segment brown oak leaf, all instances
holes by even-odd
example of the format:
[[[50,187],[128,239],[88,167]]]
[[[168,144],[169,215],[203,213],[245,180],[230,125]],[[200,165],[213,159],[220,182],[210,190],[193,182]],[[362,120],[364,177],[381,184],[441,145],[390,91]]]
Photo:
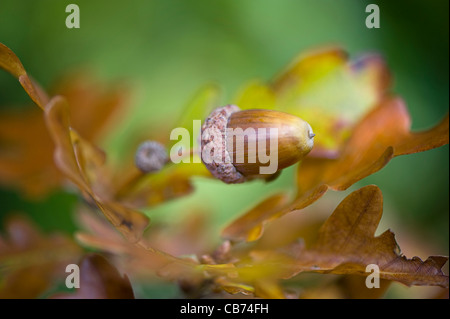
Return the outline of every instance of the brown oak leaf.
[[[58,279],[66,277],[65,270],[67,264],[74,263],[78,259],[82,252],[81,248],[74,242],[65,236],[58,234],[44,235],[27,219],[18,215],[13,215],[10,219],[5,222],[5,233],[0,236],[0,299],[7,298],[37,298],[49,288]]]
[[[33,107],[18,111],[1,111],[0,116],[0,183],[17,188],[30,197],[42,197],[50,191],[62,186],[65,179],[53,162],[53,153],[54,145],[46,127],[42,114],[39,110]],[[124,111],[126,105],[125,101],[128,93],[121,87],[106,88],[93,80],[93,78],[83,73],[65,75],[52,91],[56,94],[63,95],[68,101],[72,127],[90,142],[99,142],[113,128],[119,115]],[[43,109],[49,100],[46,94],[35,82],[31,85],[22,64],[12,51],[0,43],[0,66],[17,77],[28,83],[24,88],[33,100]],[[39,98],[33,94],[38,91],[44,97]]]
[[[67,101],[62,96],[56,96],[46,105],[44,114],[47,125],[55,144],[55,161],[57,165],[62,171],[72,182],[78,186],[85,196],[99,207],[109,221],[127,238],[131,241],[138,241],[148,224],[148,218],[143,214],[127,207],[116,201],[112,198],[107,197],[107,192],[103,190],[93,189],[90,177],[92,178],[91,172],[97,173],[103,163],[103,153],[93,145],[84,140],[70,127]]]
[[[119,272],[107,259],[100,255],[96,254],[88,254],[81,260],[79,270],[80,277],[79,288],[77,288],[75,293],[58,294],[51,297],[53,299],[134,299],[134,293],[130,281],[126,275],[122,276]]]
[[[18,57],[8,47],[1,43],[0,44],[0,68],[2,68],[15,77],[20,83],[24,89],[33,101],[42,109],[48,101],[48,97],[43,89],[29,77],[22,64]]]
[[[294,260],[290,277],[304,271],[324,273],[369,275],[365,268],[371,264],[378,265],[380,278],[400,282],[406,285],[434,285],[446,288],[449,284],[449,278],[443,273],[441,269],[447,261],[449,257],[439,256],[431,256],[423,262],[418,256],[409,259],[402,255],[392,232],[388,230],[378,236],[374,236],[382,215],[383,205],[383,200],[381,192],[378,187],[371,185],[362,188],[352,193],[344,199],[320,229],[317,241],[309,250],[302,245],[291,247],[291,255]]]
[[[210,175],[204,166],[197,164],[193,166],[183,165],[171,167],[153,175],[148,175],[138,172],[136,168],[118,167],[111,168],[105,165],[106,156],[89,138],[97,138],[102,131],[96,125],[104,126],[107,122],[103,113],[110,112],[109,105],[114,104],[117,99],[114,95],[99,100],[97,95],[89,91],[85,84],[76,80],[72,86],[63,85],[58,89],[68,97],[56,96],[50,100],[34,98],[34,92],[38,90],[29,85],[23,87],[30,96],[44,111],[45,122],[55,145],[54,156],[56,165],[66,178],[72,181],[78,187],[89,202],[97,205],[111,223],[131,241],[137,241],[148,223],[147,217],[136,210],[141,207],[155,205],[163,201],[189,193],[192,189],[189,178],[193,175]],[[212,105],[216,95],[216,89],[212,87],[207,87],[189,104],[187,114],[197,115],[202,114]],[[1,45],[0,66],[18,78],[26,73],[20,61],[8,47]],[[51,154],[51,141],[48,148],[38,150],[44,154],[36,154],[43,160]],[[38,161],[35,167],[40,174],[31,175],[46,176],[47,171],[41,172],[39,168],[43,161]],[[86,113],[90,111],[86,107],[91,105],[95,101],[95,112],[86,117]],[[84,104],[74,110],[68,105],[72,101],[76,104]],[[41,143],[34,141],[30,141],[26,146],[36,147]],[[47,174],[52,186],[58,182],[52,179],[52,174]],[[121,176],[112,176],[118,172],[122,172]],[[31,138],[35,134],[27,134]],[[30,155],[29,162],[34,159]],[[182,122],[188,121],[183,117]]]

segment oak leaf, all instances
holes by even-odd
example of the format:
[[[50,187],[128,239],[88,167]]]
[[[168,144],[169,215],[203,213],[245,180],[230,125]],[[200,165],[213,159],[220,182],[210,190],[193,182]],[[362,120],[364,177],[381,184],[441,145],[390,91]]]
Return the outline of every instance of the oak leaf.
[[[29,77],[21,62],[17,56],[8,47],[1,43],[0,44],[0,68],[5,70],[16,78],[33,101],[42,109],[48,101],[48,97],[43,89]]]
[[[53,299],[134,299],[134,293],[130,281],[126,275],[122,276],[119,272],[107,259],[100,255],[96,254],[88,254],[81,260],[79,269],[80,279],[80,287],[76,289],[76,293],[57,294],[50,297]]]
[[[119,265],[131,274],[138,276],[142,279],[150,274],[154,275],[155,273],[168,280],[176,280],[184,278],[189,278],[196,281],[203,275],[196,269],[198,262],[190,258],[180,258],[158,248],[158,244],[164,248],[171,246],[174,253],[177,253],[178,248],[176,242],[168,243],[158,243],[159,237],[156,233],[159,233],[158,227],[154,226],[154,233],[147,234],[134,244],[125,240],[114,231],[109,224],[84,210],[79,213],[80,221],[86,230],[78,232],[76,235],[77,240],[84,245],[114,255]]]
[[[5,222],[5,233],[0,236],[0,298],[36,298],[40,296],[58,280],[66,277],[65,270],[67,264],[76,262],[82,252],[81,248],[74,242],[65,236],[58,234],[44,235],[27,219],[18,215],[13,215],[10,219]]]
[[[57,165],[62,171],[74,184],[78,186],[85,196],[99,207],[109,221],[127,238],[131,241],[138,241],[148,224],[148,219],[144,214],[124,206],[112,198],[107,197],[106,192],[93,190],[92,178],[92,174],[96,173],[101,167],[103,163],[103,153],[97,148],[81,138],[70,126],[67,101],[62,96],[56,96],[46,105],[44,114],[47,125],[55,144],[55,161]]]
[[[423,262],[418,256],[409,259],[402,255],[392,232],[388,230],[378,236],[374,236],[382,216],[383,202],[381,191],[374,184],[362,188],[352,193],[344,199],[320,229],[317,241],[309,250],[302,245],[298,245],[291,250],[291,255],[294,260],[291,276],[305,271],[312,272],[342,274],[355,274],[367,276],[366,267],[371,264],[378,265],[380,278],[400,282],[406,285],[434,285],[448,288],[449,278],[440,270],[449,258],[442,256],[431,256]]]
[[[53,162],[53,143],[49,135],[42,116],[42,112],[36,108],[23,112],[1,112],[0,117],[0,183],[6,186],[17,188],[26,195],[31,198],[37,198],[42,197],[47,194],[50,190],[60,188],[63,177]]]
[[[63,185],[64,177],[54,164],[53,159],[53,141],[49,135],[41,112],[33,107],[18,111],[1,111],[0,116],[0,183],[10,186],[14,186],[27,195],[34,198],[44,196],[49,192]],[[99,142],[113,128],[118,118],[123,112],[126,105],[127,92],[121,87],[106,88],[92,80],[87,74],[80,73],[76,74],[66,74],[52,91],[57,95],[63,95],[68,101],[72,127],[90,142]],[[42,110],[49,101],[47,94],[42,90],[36,82],[30,82],[27,74],[20,61],[9,48],[0,43],[0,67],[22,80],[21,83],[29,83],[23,88]],[[43,97],[35,96],[36,91]]]
[[[98,206],[112,223],[126,236],[131,240],[137,240],[147,224],[147,218],[134,210],[143,207],[152,206],[169,199],[184,195],[192,191],[190,179],[193,175],[211,176],[202,164],[173,166],[153,175],[140,173],[134,166],[106,167],[106,155],[92,141],[100,138],[111,121],[104,114],[117,113],[117,105],[121,104],[122,95],[113,93],[104,96],[91,89],[91,83],[75,76],[70,81],[62,82],[57,90],[65,97],[57,96],[50,100],[34,98],[34,92],[42,91],[29,86],[24,86],[25,90],[36,103],[44,110],[46,121],[51,137],[56,145],[54,156],[56,164],[65,176],[78,186],[87,199]],[[26,143],[23,147],[26,152],[31,148],[40,154],[31,153],[25,159],[20,156],[27,155],[20,151],[17,156],[27,164],[32,163],[31,178],[24,180],[25,187],[37,193],[36,189],[44,192],[60,182],[61,178],[57,172],[51,174],[52,168],[48,161],[54,147],[47,137],[41,143],[34,140],[37,132],[29,132],[26,136]],[[204,115],[212,107],[217,95],[217,87],[209,86],[201,90],[188,105],[186,113],[178,122],[185,125],[194,116]],[[8,47],[1,45],[1,67],[17,78],[27,74],[20,61]],[[18,180],[11,173],[10,166],[18,162],[8,158],[4,171],[10,172],[7,180]],[[37,185],[35,176],[41,177],[42,185]],[[14,144],[18,137],[13,134],[14,140],[9,144]],[[38,133],[46,134],[41,126]],[[18,167],[17,172],[28,172]],[[40,118],[37,112],[32,120]],[[10,134],[15,130],[7,129],[6,133]],[[122,174],[113,176],[113,172],[121,172]],[[197,152],[191,152],[197,157]],[[40,158],[35,162],[34,157]]]
[[[110,168],[105,165],[106,157],[102,150],[75,130],[72,121],[75,117],[77,127],[84,131],[89,139],[93,139],[99,136],[100,129],[107,121],[103,114],[107,111],[111,113],[110,107],[120,100],[120,96],[112,95],[105,99],[89,90],[83,82],[75,79],[76,86],[64,84],[58,89],[79,107],[72,113],[67,99],[61,96],[56,96],[45,104],[43,99],[38,100],[40,107],[44,109],[45,122],[55,145],[54,158],[56,165],[68,179],[78,186],[87,200],[92,203],[97,205],[111,223],[131,241],[138,241],[148,223],[148,218],[134,209],[138,207],[149,206],[171,198],[186,194],[192,190],[189,180],[192,175],[197,172],[183,166],[177,167],[171,174],[161,175],[169,178],[159,179],[155,177],[146,183],[148,179],[132,177],[131,183],[125,183],[126,193],[116,186],[122,184],[113,178]],[[2,45],[2,62],[0,66],[17,77],[26,73],[20,61],[11,50]],[[201,112],[202,108],[210,104],[215,94],[213,89],[208,89],[192,102],[190,107],[193,114]],[[53,152],[51,143],[42,143],[49,148],[38,150],[45,155],[39,154],[39,158],[43,159]],[[91,113],[90,120],[85,121],[87,106],[93,107],[98,113]],[[41,144],[35,141],[31,141],[26,146],[36,147]],[[34,90],[25,90],[32,97]],[[201,174],[205,174],[206,169],[202,167]],[[36,135],[32,133],[27,135],[32,138]],[[36,170],[43,169],[38,164]],[[96,124],[103,124],[97,129]],[[34,158],[29,156],[29,162]]]
[[[137,243],[127,242],[111,229],[109,225],[88,213],[79,214],[83,225],[89,230],[77,233],[76,237],[82,244],[111,254],[116,257],[122,268],[142,279],[152,277],[155,273],[163,279],[177,282],[186,294],[198,297],[205,287],[210,287],[205,293],[218,290],[234,294],[254,295],[259,297],[276,298],[284,298],[283,292],[277,280],[281,277],[279,255],[275,259],[254,260],[245,256],[230,254],[231,244],[226,241],[221,245],[210,255],[204,254],[205,249],[209,249],[209,243],[197,241],[203,236],[199,233],[204,233],[205,226],[198,230],[198,219],[191,218],[188,229],[183,229],[171,234],[170,238],[166,238],[157,225],[153,225],[153,232],[147,234]],[[285,256],[281,256],[283,262],[287,260]],[[180,222],[181,225],[186,224],[185,220]],[[197,234],[193,233],[197,228]]]

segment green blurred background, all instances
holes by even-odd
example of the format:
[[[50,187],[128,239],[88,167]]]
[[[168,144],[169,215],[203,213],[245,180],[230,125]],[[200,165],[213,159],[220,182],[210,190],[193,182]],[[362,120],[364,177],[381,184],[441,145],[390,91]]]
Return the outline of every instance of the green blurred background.
[[[449,2],[445,0],[420,1],[296,0],[188,0],[129,1],[90,0],[0,0],[0,41],[8,46],[19,56],[28,72],[45,87],[49,87],[65,71],[87,66],[106,82],[125,78],[133,87],[133,108],[115,133],[103,145],[114,156],[120,156],[126,148],[129,138],[141,130],[179,114],[188,101],[201,86],[212,81],[220,84],[224,91],[223,104],[228,103],[241,85],[257,77],[267,81],[300,52],[313,48],[335,44],[343,46],[354,57],[362,53],[376,51],[384,56],[394,76],[393,92],[403,97],[407,103],[413,120],[413,129],[425,129],[435,124],[448,112],[449,62]],[[350,192],[364,185],[375,183],[384,193],[387,218],[392,218],[397,224],[416,230],[416,239],[435,243],[435,249],[426,253],[448,255],[449,171],[449,150],[446,146],[429,152],[396,158],[381,171],[358,183],[346,192],[335,194],[331,192],[324,197],[337,203]],[[149,211],[153,219],[178,219],[183,212],[197,207],[211,211],[217,230],[262,198],[262,194],[293,187],[292,167],[272,184],[255,183],[228,186],[216,181],[195,180],[198,190],[195,194]],[[19,211],[29,214],[46,230],[63,230],[71,232],[76,228],[71,212],[78,199],[76,195],[61,191],[37,202],[27,200],[13,190],[3,187],[0,191],[0,221],[6,213]],[[15,80],[4,72],[0,72],[0,107],[30,104],[28,98]],[[378,3],[381,13],[381,29],[367,29],[365,6],[370,3]],[[66,7],[71,2],[80,6],[81,29],[66,29]],[[395,227],[386,222],[384,229],[390,227],[395,232]]]

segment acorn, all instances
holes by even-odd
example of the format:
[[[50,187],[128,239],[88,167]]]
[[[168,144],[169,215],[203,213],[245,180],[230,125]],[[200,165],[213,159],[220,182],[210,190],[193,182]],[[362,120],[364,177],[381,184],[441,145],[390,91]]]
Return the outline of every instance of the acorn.
[[[305,121],[293,115],[283,112],[271,110],[257,109],[241,110],[235,105],[229,105],[215,109],[202,125],[201,136],[201,159],[212,175],[226,183],[240,183],[257,178],[269,180],[278,175],[281,170],[298,162],[311,151],[314,143],[314,134],[310,125]]]
[[[135,165],[141,172],[146,173],[152,173],[161,170],[168,161],[169,160],[165,146],[155,141],[146,141],[140,144],[136,152],[135,159]]]

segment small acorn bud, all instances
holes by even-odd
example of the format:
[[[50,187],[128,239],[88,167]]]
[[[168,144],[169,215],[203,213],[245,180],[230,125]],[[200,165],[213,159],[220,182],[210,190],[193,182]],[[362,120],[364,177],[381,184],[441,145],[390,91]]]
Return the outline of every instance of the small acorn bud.
[[[140,170],[145,173],[156,172],[163,168],[168,161],[168,157],[166,148],[161,144],[157,142],[153,141],[148,141],[141,143],[136,152],[135,159],[135,163],[137,167]]]
[[[315,135],[307,122],[295,116],[280,111],[255,109],[241,111],[236,105],[227,105],[227,106],[215,109],[210,115],[202,126],[201,141],[201,157],[204,164],[215,177],[227,183],[241,183],[256,178],[263,178],[268,180],[277,175],[283,169],[296,163],[309,153],[313,147]]]

